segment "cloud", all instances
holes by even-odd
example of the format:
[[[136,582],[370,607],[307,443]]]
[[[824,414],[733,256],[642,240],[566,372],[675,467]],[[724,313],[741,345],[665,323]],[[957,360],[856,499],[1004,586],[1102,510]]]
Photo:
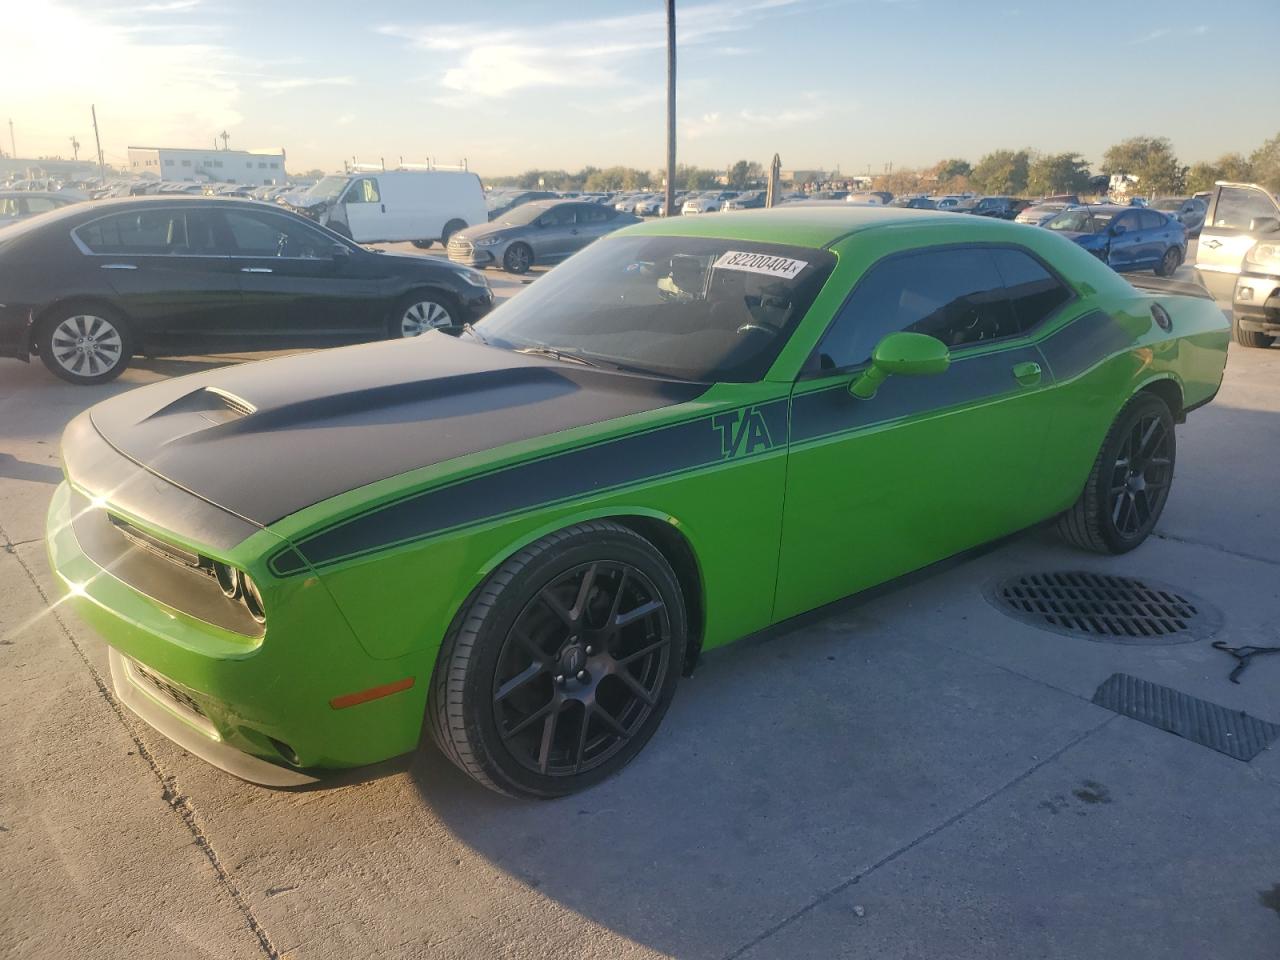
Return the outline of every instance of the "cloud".
[[[634,96],[642,95],[627,71],[637,60],[660,53],[666,46],[666,17],[660,7],[643,13],[561,21],[527,27],[493,28],[492,24],[414,25],[389,24],[376,28],[380,34],[401,39],[413,48],[438,54],[443,63],[440,73],[430,79],[445,91],[434,99],[442,105],[461,106],[484,100],[499,100],[527,90],[559,87],[632,89]],[[796,6],[802,0],[750,0],[738,3],[714,0],[681,8],[677,17],[678,42],[682,50],[708,45],[722,37],[750,30],[775,12]],[[732,55],[746,49],[722,46],[717,52]]]
[[[840,110],[847,109],[853,105],[848,101],[833,105],[818,92],[808,91],[800,94],[799,104],[780,105],[773,109],[763,109],[758,106],[740,109],[726,115],[720,112],[705,113],[682,124],[684,136],[691,141],[711,136],[720,136],[750,131],[773,131],[817,122]]]
[[[1177,28],[1161,27],[1128,41],[1128,45],[1139,45],[1167,38],[1171,39],[1183,37],[1195,37],[1202,36],[1208,32],[1208,27],[1204,25],[1197,25],[1191,27]]]
[[[263,89],[271,91],[283,91],[321,86],[352,86],[355,82],[354,78],[349,76],[317,77],[294,77],[270,78],[261,80],[259,84]]]

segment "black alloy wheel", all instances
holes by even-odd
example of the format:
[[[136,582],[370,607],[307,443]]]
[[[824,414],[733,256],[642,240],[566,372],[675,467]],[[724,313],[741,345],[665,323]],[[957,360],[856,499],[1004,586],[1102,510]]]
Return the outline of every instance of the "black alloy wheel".
[[[606,762],[636,735],[658,703],[663,683],[672,666],[672,631],[665,604],[653,583],[634,565],[612,561],[598,561],[574,567],[545,586],[531,599],[508,632],[494,677],[492,694],[495,724],[511,755],[527,769],[552,777],[574,776]]]
[[[1162,510],[1170,490],[1173,463],[1172,428],[1158,412],[1151,411],[1135,419],[1127,434],[1113,465],[1109,493],[1112,524],[1119,535],[1126,540],[1145,536]]]
[[[1155,271],[1158,276],[1171,278],[1183,261],[1179,250],[1176,246],[1172,246],[1167,249]]]
[[[507,272],[519,275],[525,273],[530,269],[533,259],[532,251],[525,243],[515,243],[510,246],[504,255],[503,266]]]
[[[687,624],[681,583],[663,553],[633,529],[609,520],[583,522],[545,536],[514,554],[479,585],[459,611],[442,644],[432,678],[426,719],[434,741],[451,761],[480,784],[511,796],[542,798],[566,795],[593,785],[616,773],[638,754],[656,730],[674,696],[685,656]]]

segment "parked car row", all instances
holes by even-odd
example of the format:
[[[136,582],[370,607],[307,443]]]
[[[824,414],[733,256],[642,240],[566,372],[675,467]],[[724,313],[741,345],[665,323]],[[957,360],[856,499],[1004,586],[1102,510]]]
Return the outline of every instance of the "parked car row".
[[[1220,182],[1209,195],[1205,220],[1197,248],[1196,273],[1203,285],[1219,301],[1230,298],[1232,305],[1232,332],[1236,343],[1249,348],[1270,348],[1280,337],[1280,197],[1255,184]]]

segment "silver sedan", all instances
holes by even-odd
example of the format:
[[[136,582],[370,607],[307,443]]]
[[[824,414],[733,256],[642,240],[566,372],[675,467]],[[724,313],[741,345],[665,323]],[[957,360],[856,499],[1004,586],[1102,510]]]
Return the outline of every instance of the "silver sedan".
[[[473,267],[500,266],[510,273],[523,274],[533,265],[558,262],[586,246],[599,237],[622,227],[638,222],[637,217],[602,204],[572,200],[547,200],[526,203],[504,214],[495,221],[461,230],[453,234],[446,250],[451,261]]]

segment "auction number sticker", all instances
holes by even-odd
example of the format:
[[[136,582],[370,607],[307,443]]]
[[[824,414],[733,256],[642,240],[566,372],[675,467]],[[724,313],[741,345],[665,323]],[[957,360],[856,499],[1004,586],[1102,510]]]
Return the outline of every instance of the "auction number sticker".
[[[715,268],[737,270],[790,279],[794,278],[808,265],[806,261],[765,254],[734,251],[726,251],[714,264]]]

